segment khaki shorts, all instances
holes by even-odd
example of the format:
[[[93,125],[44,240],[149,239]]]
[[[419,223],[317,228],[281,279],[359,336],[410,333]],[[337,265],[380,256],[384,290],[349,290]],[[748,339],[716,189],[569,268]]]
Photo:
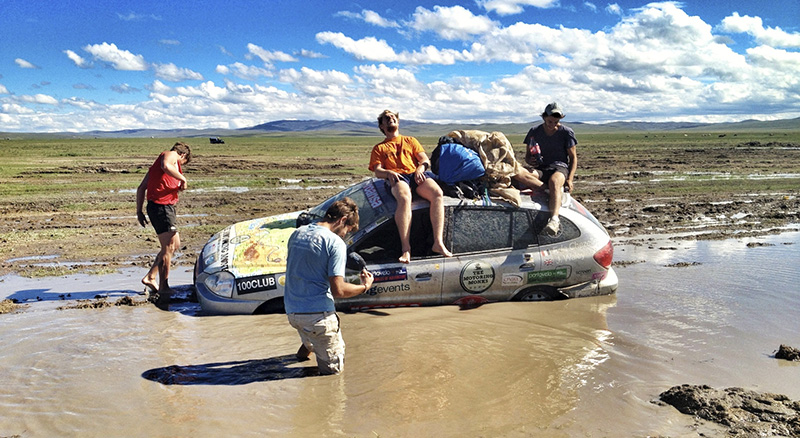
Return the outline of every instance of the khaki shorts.
[[[313,313],[305,314],[295,313],[287,315],[290,325],[296,329],[303,343],[308,350],[315,353],[320,374],[338,374],[343,372],[345,351],[345,344],[341,335],[339,318],[336,312],[326,312],[322,313]]]

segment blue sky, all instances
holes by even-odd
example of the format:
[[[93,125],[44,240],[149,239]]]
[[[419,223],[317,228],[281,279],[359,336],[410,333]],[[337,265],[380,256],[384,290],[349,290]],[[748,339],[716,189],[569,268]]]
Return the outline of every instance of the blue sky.
[[[167,1],[0,0],[0,131],[23,132],[193,128],[243,128],[274,120],[297,119],[373,121],[382,109],[398,110],[404,119],[437,122],[534,122],[547,103],[556,100],[566,109],[567,122],[650,121],[724,122],[749,119],[768,120],[800,117],[800,0],[770,1],[601,2],[578,0],[484,0],[453,2],[235,0]]]

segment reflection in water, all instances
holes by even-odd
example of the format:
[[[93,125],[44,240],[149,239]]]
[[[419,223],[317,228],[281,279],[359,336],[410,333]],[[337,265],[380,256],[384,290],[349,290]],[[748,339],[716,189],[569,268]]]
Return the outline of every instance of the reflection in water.
[[[687,383],[782,393],[800,400],[800,364],[774,360],[770,355],[782,343],[800,347],[796,323],[800,297],[796,277],[800,232],[758,239],[769,246],[748,247],[749,239],[642,246],[618,245],[617,260],[643,262],[617,268],[621,286],[617,295],[540,303],[494,303],[463,311],[456,306],[396,309],[341,315],[348,360],[343,375],[318,377],[314,360],[298,364],[293,355],[300,343],[284,315],[197,317],[196,303],[173,303],[167,312],[151,306],[56,311],[62,301],[32,301],[22,313],[0,315],[0,353],[5,379],[0,391],[0,435],[45,436],[249,436],[444,436],[566,437],[581,436],[697,436],[703,429],[674,409],[652,403],[659,393],[675,385]],[[132,293],[141,273],[48,280],[0,280],[5,295],[86,296],[96,292]],[[191,272],[176,273],[175,285],[191,283]],[[679,262],[699,262],[683,268],[669,267]]]

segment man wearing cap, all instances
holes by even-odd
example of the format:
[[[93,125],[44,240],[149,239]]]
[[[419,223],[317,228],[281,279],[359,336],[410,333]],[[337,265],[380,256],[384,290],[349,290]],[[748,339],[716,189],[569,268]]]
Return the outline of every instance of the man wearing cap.
[[[395,219],[399,234],[402,254],[399,258],[400,263],[409,263],[411,258],[410,230],[412,214],[411,210],[412,194],[415,193],[430,202],[430,217],[433,230],[433,242],[432,251],[450,258],[453,254],[446,248],[443,240],[444,214],[443,191],[433,179],[434,175],[429,171],[431,166],[427,156],[419,142],[413,137],[399,135],[399,114],[385,109],[378,117],[378,125],[385,138],[382,142],[373,147],[369,163],[369,170],[374,172],[375,176],[387,181],[397,202]]]
[[[562,188],[566,185],[568,192],[573,190],[573,181],[577,167],[576,138],[573,130],[561,124],[560,120],[566,116],[558,102],[553,102],[547,105],[541,116],[543,120],[542,124],[530,129],[525,138],[526,151],[525,162],[534,169],[530,170],[544,184],[548,187],[550,192],[549,205],[551,216],[545,228],[548,233],[555,234],[559,231],[560,224],[559,213],[562,197]]]

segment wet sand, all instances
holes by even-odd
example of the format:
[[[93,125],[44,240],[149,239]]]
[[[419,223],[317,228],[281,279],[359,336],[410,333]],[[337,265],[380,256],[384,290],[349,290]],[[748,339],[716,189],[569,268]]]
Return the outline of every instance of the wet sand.
[[[724,428],[680,413],[674,408],[653,403],[660,393],[678,384],[704,384],[780,393],[800,401],[800,364],[771,357],[780,344],[800,345],[796,324],[800,293],[795,281],[800,257],[800,232],[789,232],[767,236],[705,241],[642,237],[616,241],[615,258],[620,285],[617,295],[542,303],[495,303],[464,311],[454,306],[396,309],[341,315],[348,359],[343,376],[313,377],[313,362],[296,363],[292,356],[300,342],[283,315],[243,316],[200,316],[198,305],[179,298],[166,311],[151,305],[57,310],[77,301],[107,294],[109,302],[128,295],[135,301],[142,269],[123,269],[119,274],[32,279],[2,276],[0,298],[11,295],[27,307],[18,312],[0,315],[0,353],[5,378],[0,393],[0,436],[313,436],[502,436],[506,437],[645,436],[720,436]],[[185,294],[191,282],[191,271],[176,269],[172,283]]]

